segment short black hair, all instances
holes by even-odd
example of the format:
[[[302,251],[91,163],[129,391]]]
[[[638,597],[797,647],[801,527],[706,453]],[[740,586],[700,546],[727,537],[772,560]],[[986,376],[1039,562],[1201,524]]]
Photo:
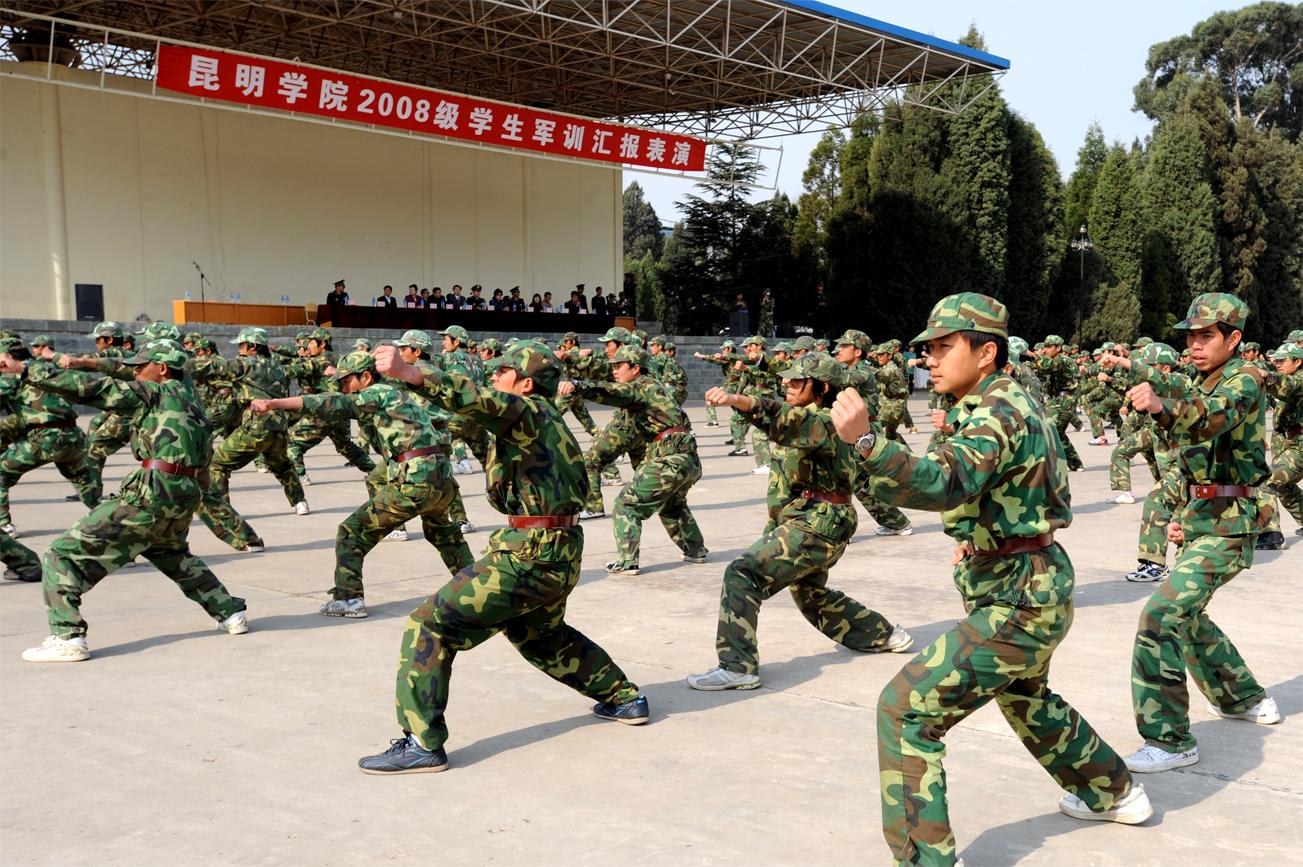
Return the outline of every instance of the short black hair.
[[[1237,331],[1241,332],[1241,341],[1243,341],[1243,330],[1224,322],[1216,322],[1215,325],[1224,338],[1229,340],[1232,334]],[[1243,349],[1243,342],[1241,342],[1239,349]]]
[[[17,361],[26,361],[32,358],[31,352],[27,346],[15,346],[8,350],[11,357]]]
[[[989,333],[970,330],[964,330],[957,332],[967,343],[972,351],[977,352],[987,343],[993,343],[996,347],[995,370],[1000,371],[1008,364],[1009,356],[1007,338]]]
[[[270,357],[271,354],[270,349],[267,345],[259,344],[255,344],[256,354],[266,357]]]

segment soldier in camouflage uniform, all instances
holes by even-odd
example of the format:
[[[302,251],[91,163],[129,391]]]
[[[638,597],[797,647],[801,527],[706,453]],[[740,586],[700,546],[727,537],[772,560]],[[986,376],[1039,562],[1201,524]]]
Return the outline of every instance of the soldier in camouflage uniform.
[[[893,355],[890,345],[885,343],[875,348],[875,354],[877,365],[874,376],[879,392],[879,401],[880,423],[887,438],[904,444],[903,438],[898,431],[905,421],[908,385],[903,372],[892,360]]]
[[[875,478],[878,495],[886,501],[942,513],[945,532],[957,541],[954,577],[968,616],[912,659],[882,690],[877,713],[879,771],[884,833],[896,865],[955,865],[956,845],[949,821],[942,759],[946,732],[993,699],[1028,751],[1067,793],[1059,810],[1075,818],[1141,823],[1153,813],[1141,786],[1134,785],[1124,762],[1071,706],[1048,687],[1048,672],[1054,650],[1065,637],[1072,620],[1073,566],[1052,534],[1071,523],[1066,468],[1055,447],[1051,425],[1024,390],[1001,369],[1006,360],[1007,311],[999,301],[973,292],[944,297],[931,311],[927,329],[912,341],[930,343],[929,368],[940,392],[958,396],[953,437],[922,458],[874,432],[865,403],[851,390],[840,394],[831,414],[839,438],[855,447],[862,472]]]
[[[753,335],[742,342],[744,357],[734,363],[733,392],[759,398],[774,396],[778,385],[777,377],[770,373],[771,359],[766,355],[767,341],[763,336]],[[770,459],[767,436],[760,427],[752,426],[742,414],[734,411],[730,423],[732,449],[727,455],[747,455],[746,440],[748,432],[752,436],[755,464],[754,474],[768,474]]]
[[[0,387],[7,392],[5,402],[14,419],[15,440],[0,453],[0,533],[17,535],[9,507],[9,492],[24,474],[52,462],[60,474],[72,484],[78,499],[91,509],[100,502],[101,497],[86,461],[87,439],[76,423],[77,412],[63,397],[40,390],[13,373],[0,376]],[[30,358],[30,352],[17,337],[0,339],[0,351],[20,362]]]
[[[612,472],[618,485],[620,476],[613,463],[622,455],[628,453],[636,470],[641,452],[641,446],[627,411],[617,408],[611,419],[594,439],[584,457],[589,480],[587,505],[579,516],[585,520],[605,517],[605,512],[601,489],[602,482],[608,472]],[[609,382],[614,380],[610,359],[632,338],[628,331],[621,327],[613,327],[602,336],[603,354],[599,355],[583,349],[580,354],[560,353],[558,357],[564,365],[564,371],[572,378],[598,382]]]
[[[321,615],[360,618],[367,616],[363,583],[363,559],[382,539],[412,518],[420,516],[425,537],[436,548],[452,575],[473,563],[473,557],[449,511],[456,491],[448,462],[448,446],[434,429],[422,405],[397,384],[380,381],[371,354],[357,350],[340,360],[332,377],[340,388],[294,397],[254,400],[250,408],[254,413],[288,410],[331,420],[359,420],[375,433],[385,464],[371,477],[370,498],[339,525],[336,538],[336,569],[332,600],[321,607]]]
[[[652,366],[651,372],[656,380],[663,383],[680,408],[687,400],[687,377],[686,372],[673,355],[673,344],[662,334],[648,340],[647,350],[650,356],[649,360]]]
[[[1062,353],[1064,339],[1057,335],[1047,335],[1044,348],[1037,362],[1036,373],[1043,385],[1048,402],[1047,410],[1054,422],[1070,471],[1084,471],[1084,465],[1067,435],[1067,428],[1076,416],[1076,399],[1073,393],[1077,378],[1077,368],[1072,359]]]
[[[303,485],[312,484],[304,463],[305,454],[328,437],[341,457],[350,465],[368,474],[375,469],[374,460],[352,439],[351,425],[347,417],[341,416],[326,418],[308,414],[301,417],[290,426],[288,455]],[[286,369],[290,377],[298,381],[302,394],[307,395],[336,390],[336,386],[326,371],[335,364],[336,358],[331,346],[331,333],[328,329],[318,328],[308,334],[307,354],[287,362]]]
[[[256,327],[242,328],[232,343],[237,344],[240,356],[229,360],[216,355],[192,359],[194,379],[199,382],[212,381],[231,382],[237,405],[243,407],[240,424],[213,453],[210,472],[212,483],[204,492],[197,514],[214,534],[236,550],[255,552],[265,549],[264,542],[230,502],[229,476],[259,455],[264,456],[269,470],[279,481],[287,498],[297,514],[306,516],[310,512],[299,477],[288,456],[287,423],[279,414],[259,416],[246,409],[252,400],[286,397],[289,389],[289,378],[283,366],[271,357],[266,330]]]
[[[1265,452],[1263,373],[1234,355],[1250,310],[1243,301],[1227,293],[1207,293],[1194,298],[1185,319],[1174,327],[1187,332],[1187,344],[1200,375],[1188,395],[1162,398],[1148,381],[1133,387],[1126,395],[1136,411],[1152,414],[1155,426],[1173,434],[1180,445],[1179,468],[1188,501],[1169,528],[1169,538],[1182,546],[1172,570],[1142,611],[1133,651],[1132,695],[1137,727],[1146,744],[1125,759],[1133,772],[1156,772],[1194,764],[1200,757],[1188,718],[1187,664],[1212,714],[1266,725],[1281,721],[1279,711],[1232,644],[1208,616],[1206,609],[1217,589],[1251,566],[1260,518],[1255,489],[1270,477]]]
[[[726,388],[730,382],[730,371],[737,360],[734,340],[725,340],[721,345],[720,350],[713,355],[708,356],[701,353],[693,353],[696,358],[721,367],[725,380]],[[715,407],[707,404],[706,413],[706,426],[719,426]],[[733,444],[731,439],[724,444]]]
[[[763,536],[725,569],[716,640],[718,666],[702,674],[687,676],[688,686],[700,690],[754,689],[761,685],[756,630],[761,602],[788,587],[801,614],[824,635],[844,646],[860,652],[904,652],[913,641],[905,630],[843,593],[827,587],[828,573],[841,557],[856,528],[857,520],[851,493],[853,474],[849,447],[835,435],[827,408],[844,380],[843,367],[825,353],[810,352],[784,370],[785,400],[732,394],[718,387],[706,392],[706,402],[735,408],[754,424],[766,427],[770,438],[783,446],[781,465],[774,472],[782,475],[785,499]]]
[[[1118,492],[1106,501],[1116,504],[1134,504],[1135,498],[1132,492],[1130,465],[1135,455],[1143,455],[1156,484],[1160,481],[1161,475],[1155,449],[1155,439],[1152,421],[1145,413],[1126,412],[1126,417],[1119,430],[1119,440],[1110,457],[1110,490]],[[1133,383],[1129,375],[1129,356],[1106,354],[1102,360],[1102,367],[1110,378],[1110,385],[1126,388]],[[1169,366],[1176,361],[1176,353],[1164,344],[1151,344],[1136,352],[1136,360],[1153,362]]]
[[[573,393],[558,396],[556,405],[559,412],[563,415],[568,412],[579,422],[586,433],[591,437],[596,437],[600,430],[580,395]],[[577,352],[579,341],[578,334],[572,331],[564,334],[558,344],[558,350],[566,353]]]
[[[649,353],[633,344],[620,347],[611,360],[614,382],[575,381],[561,383],[559,394],[574,392],[589,400],[626,410],[635,436],[648,444],[645,455],[635,470],[632,480],[621,490],[614,503],[613,522],[618,558],[605,566],[611,574],[638,575],[642,522],[658,513],[670,539],[680,548],[684,562],[704,563],[708,552],[700,530],[687,504],[687,492],[701,477],[701,466],[688,418],[667,388],[647,372],[651,365]]]
[[[147,345],[140,354],[127,360],[60,357],[58,367],[47,362],[32,362],[26,370],[28,384],[48,393],[126,416],[132,435],[132,449],[141,466],[126,477],[116,495],[97,506],[79,522],[52,542],[44,557],[44,591],[50,635],[40,646],[23,651],[23,659],[32,662],[76,662],[90,657],[85,638],[87,626],[80,614],[81,597],[109,574],[143,555],[231,635],[248,632],[244,600],[231,596],[202,560],[192,554],[187,540],[190,522],[201,496],[199,478],[211,455],[211,436],[199,396],[184,373],[188,357],[176,342],[160,339]],[[59,367],[83,367],[105,371],[122,362],[136,369],[134,382],[124,382],[107,376]]]
[[[0,561],[6,566],[3,575],[4,580],[19,581],[33,583],[43,580],[40,559],[35,553],[6,532],[0,532]]]
[[[403,733],[385,752],[359,760],[363,772],[381,774],[443,771],[449,766],[444,746],[449,734],[444,716],[448,702],[450,674],[455,656],[503,632],[525,658],[552,678],[597,701],[592,713],[603,718],[636,725],[649,721],[648,702],[604,650],[564,621],[566,603],[580,576],[584,534],[576,516],[584,504],[587,483],[580,448],[552,402],[561,372],[551,349],[539,341],[523,340],[491,363],[492,389],[482,389],[459,372],[435,370],[425,374],[401,361],[393,347],[376,349],[377,367],[382,374],[418,387],[435,402],[484,426],[494,436],[485,471],[489,502],[508,517],[508,526],[493,533],[484,555],[416,608],[404,628],[396,691],[397,719]]]
[[[483,427],[464,417],[452,415],[448,419],[449,429],[455,443],[453,458],[455,473],[467,474],[473,471],[466,452],[467,447],[483,467],[491,442],[490,435]],[[443,339],[442,353],[432,359],[434,365],[446,371],[458,372],[475,381],[481,380],[483,365],[478,358],[472,359],[463,347],[469,342],[469,333],[461,326],[453,325],[440,332]]]
[[[1281,530],[1280,511],[1274,500],[1279,499],[1279,506],[1289,512],[1299,526],[1296,535],[1303,535],[1303,491],[1298,483],[1303,479],[1303,371],[1303,346],[1293,343],[1285,343],[1268,355],[1275,366],[1266,376],[1266,393],[1275,400],[1274,429],[1271,444],[1271,474],[1260,492],[1260,507],[1267,516],[1265,527],[1255,546],[1259,551],[1284,548],[1284,536]]]
[[[129,433],[122,430],[121,420],[108,413],[103,412],[93,416],[88,426],[87,470],[92,482],[96,503],[102,495],[103,484],[102,480],[103,468],[109,455],[117,451],[125,444]],[[95,357],[122,358],[127,354],[124,348],[127,335],[119,324],[112,321],[98,323],[90,334],[96,348]]]
[[[232,383],[217,379],[212,379],[196,384],[210,422],[213,433],[222,437],[229,436],[239,423],[242,407],[236,405]],[[204,358],[219,355],[215,342],[210,338],[199,336],[193,342],[192,358]]]

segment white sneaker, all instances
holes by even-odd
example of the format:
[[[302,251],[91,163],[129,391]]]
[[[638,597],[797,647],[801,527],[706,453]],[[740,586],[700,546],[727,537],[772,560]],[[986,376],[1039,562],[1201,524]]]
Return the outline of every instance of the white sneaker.
[[[240,553],[253,554],[262,553],[265,549],[265,545],[262,543],[251,543],[246,548],[241,549]]]
[[[299,478],[300,481],[303,486],[311,486],[313,483],[311,478],[308,473],[304,472]]]
[[[908,536],[913,534],[912,526],[907,525],[906,527],[899,529],[894,529],[883,526],[879,526],[875,528],[875,534],[879,536]]]
[[[757,475],[768,475],[770,472],[769,467],[765,466],[756,466],[751,472],[752,474]]]
[[[1136,500],[1135,496],[1130,491],[1123,491],[1112,497],[1108,498],[1105,502],[1113,504],[1135,504]]]
[[[320,607],[319,613],[325,616],[335,616],[349,618],[364,618],[369,615],[365,605],[364,597],[357,597],[347,600],[334,599]]]
[[[696,690],[707,691],[720,691],[734,689],[754,689],[761,686],[761,680],[758,675],[733,672],[721,667],[716,667],[702,674],[690,675],[686,678],[687,685]]]
[[[459,525],[459,530],[463,535],[468,534],[475,533],[477,529],[473,523],[469,521],[464,522]]]
[[[30,648],[21,653],[24,661],[40,663],[53,662],[72,662],[83,661],[89,658],[90,654],[84,637],[65,639],[54,636],[48,636],[39,647]]]
[[[267,474],[270,470],[264,466],[259,465],[255,467],[257,472],[263,474]]]
[[[617,476],[611,477],[602,477],[601,482],[602,486],[621,487],[625,484],[621,478]]]
[[[1222,710],[1211,702],[1207,702],[1207,710],[1211,713],[1224,719],[1249,721],[1261,725],[1273,725],[1279,723],[1282,718],[1276,703],[1273,698],[1267,696],[1245,711],[1238,713],[1233,713]]]
[[[12,522],[0,525],[0,532],[4,533],[14,538],[18,537],[15,526]]]
[[[606,517],[604,511],[598,512],[585,509],[580,512],[578,517],[581,521]]]
[[[471,474],[474,472],[472,464],[469,459],[463,459],[455,463],[454,472],[457,474]]]
[[[218,623],[218,629],[224,629],[228,634],[235,635],[244,634],[248,632],[248,624],[246,611],[239,611]]]
[[[1135,752],[1124,757],[1128,769],[1136,773],[1156,773],[1195,764],[1200,760],[1196,746],[1185,752],[1172,753],[1155,746],[1147,744]]]
[[[294,509],[296,514],[301,516],[310,515],[310,508],[306,500],[302,500],[295,504]]]
[[[1153,815],[1153,808],[1141,784],[1135,784],[1127,795],[1110,809],[1101,811],[1093,811],[1077,796],[1066,793],[1059,803],[1059,810],[1066,815],[1077,819],[1099,821],[1110,821],[1130,825],[1141,824]]]
[[[403,542],[409,539],[408,531],[404,528],[400,527],[392,531],[384,537],[383,541],[388,541]]]
[[[887,638],[882,645],[873,647],[874,652],[882,652],[899,653],[907,651],[913,644],[912,636],[899,624],[895,624],[892,632]]]

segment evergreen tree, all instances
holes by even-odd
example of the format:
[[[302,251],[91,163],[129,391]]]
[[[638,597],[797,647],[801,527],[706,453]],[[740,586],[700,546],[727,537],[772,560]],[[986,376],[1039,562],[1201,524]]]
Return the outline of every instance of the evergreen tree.
[[[1108,340],[1129,342],[1140,336],[1138,329],[1141,316],[1141,303],[1131,288],[1124,284],[1106,285],[1099,287],[1092,300],[1092,310],[1090,315],[1083,323],[1077,337],[1079,341],[1088,345],[1096,345]]]
[[[1109,151],[1099,173],[1087,222],[1090,238],[1101,258],[1111,282],[1140,286],[1140,262],[1145,221],[1137,167],[1138,159],[1119,145],[1114,145]]]
[[[625,189],[622,199],[623,225],[623,244],[625,259],[641,260],[649,250],[656,258],[662,254],[663,240],[661,223],[652,205],[646,201],[643,189],[635,180]]]
[[[795,255],[812,260],[821,274],[826,268],[826,252],[827,225],[841,192],[842,161],[845,138],[839,129],[834,128],[826,131],[812,150],[802,180],[804,191],[798,201],[798,212],[792,232],[792,248]],[[852,125],[852,138],[856,134]]]
[[[1087,225],[1095,188],[1099,174],[1108,155],[1108,150],[1102,130],[1098,122],[1092,122],[1088,129],[1082,146],[1078,152],[1076,167],[1067,184],[1064,195],[1065,201],[1064,229],[1069,238],[1076,237],[1081,225]]]
[[[942,174],[950,193],[948,210],[955,221],[968,227],[975,244],[978,258],[972,270],[972,289],[999,297],[1003,295],[1005,267],[1008,245],[1011,154],[1007,108],[997,89],[993,87],[981,96],[954,119],[950,131],[950,152],[942,167]]]
[[[1010,310],[1011,326],[1016,332],[1034,334],[1043,326],[1051,289],[1062,261],[1064,247],[1063,214],[1063,187],[1055,160],[1036,128],[1015,113],[1009,116],[1010,164],[1007,255],[1005,267],[1003,299]]]

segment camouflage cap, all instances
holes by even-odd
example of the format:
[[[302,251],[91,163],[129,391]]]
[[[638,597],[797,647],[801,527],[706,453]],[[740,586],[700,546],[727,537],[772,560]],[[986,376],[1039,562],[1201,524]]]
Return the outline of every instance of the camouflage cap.
[[[805,351],[803,352],[813,351],[815,347],[814,338],[808,335],[804,335],[797,338],[793,343],[793,351]]]
[[[1269,354],[1273,360],[1303,360],[1303,348],[1296,343],[1285,343]]]
[[[139,365],[149,363],[157,363],[164,364],[171,368],[183,369],[187,362],[188,356],[178,342],[164,338],[150,341],[133,356],[122,360],[125,365]]]
[[[120,325],[113,321],[105,321],[96,325],[88,336],[92,338],[103,337],[120,339],[124,336],[124,332]]]
[[[677,352],[677,347],[672,341],[666,340],[664,344],[664,350],[668,353]]]
[[[1230,293],[1213,292],[1199,295],[1191,303],[1185,319],[1172,327],[1179,330],[1195,330],[1207,327],[1216,323],[1224,323],[1236,329],[1242,329],[1249,315],[1249,309],[1246,303]]]
[[[1303,342],[1303,329],[1297,329],[1291,331],[1287,337],[1287,341],[1296,343]]]
[[[499,352],[501,349],[501,342],[496,338],[489,337],[481,341],[479,345],[480,350],[485,350],[495,352]]]
[[[1180,361],[1176,352],[1169,344],[1151,341],[1151,343],[1142,348],[1141,359],[1150,364],[1158,364],[1175,365]]]
[[[1043,344],[1045,347],[1058,346],[1064,346],[1064,341],[1061,336],[1054,334],[1050,334],[1045,337]]]
[[[182,342],[187,341],[194,343],[203,337],[202,333],[198,331],[192,331],[184,333]]]
[[[573,331],[569,331],[561,335],[560,342],[570,342],[579,343],[580,341],[579,335]]]
[[[542,393],[548,395],[553,394],[561,376],[561,371],[552,349],[540,340],[534,339],[520,340],[509,347],[505,353],[487,362],[484,367],[489,371],[504,368],[511,368],[534,380],[536,388]]]
[[[754,345],[763,349],[767,348],[767,340],[764,336],[758,335],[752,335],[745,339],[742,343],[743,348]]]
[[[1112,351],[1117,348],[1117,344],[1112,341],[1105,341],[1100,347],[1101,350],[1106,351]]]
[[[22,339],[17,335],[0,337],[0,352],[7,353],[16,348],[25,348]]]
[[[825,352],[811,351],[800,357],[781,373],[781,378],[785,380],[800,379],[813,379],[838,386],[844,384],[845,366]]]
[[[612,357],[611,362],[621,362],[637,365],[644,370],[648,368],[650,361],[648,352],[640,346],[629,344],[618,348]]]
[[[309,339],[312,332],[310,329],[302,329],[296,333],[295,338],[296,342],[305,342]]]
[[[425,351],[431,350],[434,344],[433,340],[427,332],[417,329],[407,330],[399,339],[393,341],[394,346],[416,348]]]
[[[667,338],[663,335],[658,335],[653,337],[648,341],[648,345],[658,345],[663,346],[667,342]]]
[[[641,329],[635,329],[629,333],[631,337],[636,340],[642,345],[646,347],[648,340],[648,336],[647,332]]]
[[[29,341],[29,346],[34,348],[37,347],[53,347],[53,342],[50,336],[45,334],[38,334]]]
[[[371,348],[371,343],[369,339],[365,338],[358,338],[354,343],[354,349],[369,352]]]
[[[1017,336],[1010,336],[1008,339],[1008,349],[1010,358],[1019,359],[1030,354],[1026,340]]]
[[[602,343],[611,342],[626,343],[630,338],[630,332],[626,329],[618,326],[610,328],[600,339]]]
[[[237,344],[268,345],[269,340],[267,331],[263,328],[254,326],[242,328],[234,339],[229,342],[232,344]]]
[[[174,324],[165,322],[155,321],[147,324],[143,330],[136,332],[136,336],[151,340],[156,339],[166,339],[181,342],[181,332]]]
[[[341,380],[350,375],[359,374],[369,372],[376,376],[376,370],[374,358],[367,351],[355,351],[349,353],[337,362],[335,371],[331,378]]]
[[[194,347],[197,349],[201,349],[216,352],[216,345],[214,340],[208,337],[200,336],[194,342]]]
[[[829,341],[825,338],[813,338],[814,348],[817,351],[826,351],[829,347]]]
[[[786,341],[781,341],[773,347],[773,352],[777,353],[781,352],[791,354],[793,351],[793,347],[791,343]]]
[[[1261,351],[1260,343],[1251,341],[1242,343],[1240,349],[1241,352],[1257,352]]]
[[[866,333],[857,329],[848,329],[836,341],[836,346],[851,345],[867,354],[872,351],[873,347],[872,341]],[[812,343],[817,343],[817,341],[812,340]]]
[[[1008,313],[1006,308],[999,300],[977,293],[965,292],[944,297],[934,306],[929,316],[927,328],[909,342],[918,343],[945,336],[960,331],[973,331],[1007,337],[1008,333]]]
[[[1142,336],[1136,340],[1135,345],[1138,349],[1146,346],[1151,345],[1155,342],[1152,337]]]
[[[459,325],[452,325],[438,332],[440,335],[450,337],[463,343],[469,341],[470,336],[466,329]]]
[[[332,340],[332,334],[329,329],[320,327],[309,330],[306,337],[310,340],[315,340],[323,342]]]
[[[721,351],[725,349],[734,349],[735,345],[734,341],[730,340],[724,340],[721,345]]]
[[[896,338],[891,338],[884,345],[888,346],[893,353],[900,350],[903,345],[901,340]]]

